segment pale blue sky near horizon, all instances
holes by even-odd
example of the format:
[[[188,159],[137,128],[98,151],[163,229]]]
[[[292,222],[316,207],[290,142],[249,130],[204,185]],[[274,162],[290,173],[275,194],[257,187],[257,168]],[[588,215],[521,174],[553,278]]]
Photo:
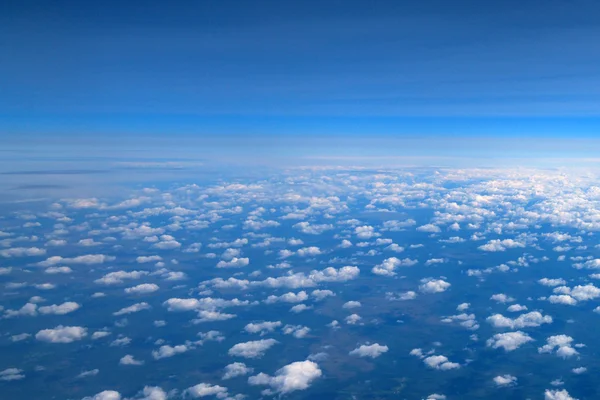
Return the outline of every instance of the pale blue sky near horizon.
[[[109,2],[56,1],[6,1],[0,7],[0,42],[4,44],[0,65],[0,131],[5,149],[37,148],[43,154],[62,149],[99,157],[103,149],[116,154],[129,149],[173,149],[173,155],[207,152],[203,157],[227,158],[251,149],[258,156],[357,157],[545,158],[592,158],[600,147],[594,139],[600,136],[600,29],[600,3],[588,0],[506,1],[502,2],[458,1],[305,1],[301,2],[259,1],[182,1],[175,5],[157,1]]]

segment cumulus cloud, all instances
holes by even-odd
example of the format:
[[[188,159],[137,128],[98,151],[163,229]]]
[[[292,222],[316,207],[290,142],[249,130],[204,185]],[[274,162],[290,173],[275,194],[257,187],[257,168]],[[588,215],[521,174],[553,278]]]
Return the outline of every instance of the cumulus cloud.
[[[496,334],[491,338],[487,340],[486,345],[495,349],[503,348],[506,352],[515,350],[524,344],[525,344],[534,340],[531,337],[525,333],[521,331],[514,331],[516,332],[511,332]]]
[[[448,289],[451,285],[450,283],[440,279],[427,278],[420,281],[423,283],[419,286],[419,290],[423,293],[431,294],[434,293],[439,293],[443,292]]]
[[[263,394],[285,394],[295,391],[307,389],[314,380],[320,377],[322,373],[317,363],[307,360],[305,361],[300,361],[289,364],[276,371],[275,376],[270,376],[263,373],[250,377],[247,382],[251,385],[266,385],[271,387],[263,392]]]
[[[135,295],[147,294],[155,292],[159,290],[159,286],[155,284],[150,284],[146,283],[144,284],[136,285],[136,286],[124,289],[125,293],[130,294],[137,294]]]
[[[247,366],[243,363],[239,362],[235,362],[226,366],[224,369],[225,372],[222,379],[225,380],[240,376],[244,376],[253,372],[255,370]]]
[[[112,390],[105,390],[91,397],[85,397],[81,400],[121,400],[122,398],[120,393],[116,391]]]
[[[399,259],[395,257],[391,257],[386,259],[380,264],[372,268],[372,272],[377,275],[386,276],[395,276],[396,274],[395,270],[399,267],[409,267],[414,265],[418,262],[416,260],[412,260],[408,258],[403,259]]]
[[[564,390],[546,390],[544,394],[544,399],[547,400],[577,400],[569,395],[568,391],[563,389]]]
[[[127,307],[123,308],[118,311],[113,313],[113,315],[118,316],[134,313],[150,309],[151,307],[148,303],[144,302],[140,302],[142,303],[137,303]]]
[[[201,383],[184,390],[184,396],[188,396],[194,398],[199,398],[211,396],[215,396],[221,399],[226,398],[228,393],[228,389],[224,387],[217,385],[213,385],[205,383]]]
[[[262,336],[266,334],[274,331],[274,330],[282,325],[281,321],[264,321],[262,322],[254,323],[250,323],[245,326],[244,330],[249,333],[257,333]]]
[[[139,366],[144,364],[144,361],[138,360],[137,360],[131,355],[125,355],[120,359],[119,364],[124,365],[128,365]]]
[[[517,380],[518,379],[514,376],[510,375],[506,374],[508,375],[503,375],[494,377],[493,380],[496,385],[500,387],[511,386],[516,384]]]
[[[246,266],[249,265],[249,258],[243,258],[233,257],[232,259],[228,261],[222,260],[217,263],[217,268],[241,268]]]
[[[250,341],[243,343],[239,343],[230,348],[228,352],[229,355],[234,356],[248,358],[261,358],[266,352],[269,349],[273,346],[279,342],[274,339],[265,339],[261,340],[255,341]]]
[[[53,266],[59,264],[72,264],[93,265],[102,264],[106,262],[114,261],[117,257],[100,254],[90,254],[69,258],[64,258],[60,256],[55,256],[47,258],[46,260],[37,264],[43,267],[48,267]]]
[[[551,336],[547,338],[547,343],[543,346],[537,349],[539,353],[551,353],[556,349],[556,355],[562,358],[566,359],[579,354],[576,349],[571,346],[572,341],[573,343],[573,338],[564,334],[560,335]]]
[[[371,345],[362,345],[355,349],[349,352],[349,355],[353,355],[361,357],[365,357],[376,358],[380,356],[381,354],[385,353],[389,350],[388,346],[382,345],[377,344],[379,343],[375,343]]]
[[[265,303],[270,304],[278,302],[295,303],[302,302],[308,300],[309,296],[305,291],[302,291],[297,293],[289,292],[280,296],[276,296],[272,295],[268,297],[265,301]]]
[[[526,244],[512,239],[506,239],[502,240],[496,239],[490,241],[484,245],[477,247],[481,250],[489,252],[500,252],[505,251],[510,248],[524,248]]]
[[[78,326],[65,326],[59,325],[52,329],[44,329],[39,331],[35,336],[37,340],[50,343],[56,343],[65,344],[80,340],[87,336],[87,328]]]
[[[192,348],[187,345],[179,345],[173,346],[167,345],[163,345],[157,350],[152,351],[152,355],[155,360],[163,359],[164,358],[168,358],[188,351]]]
[[[487,322],[496,328],[502,328],[519,329],[527,327],[537,327],[543,324],[548,324],[553,322],[552,316],[544,315],[537,311],[533,311],[522,315],[514,319],[498,314],[493,315],[487,318]]]
[[[38,308],[39,314],[45,314],[64,315],[73,312],[77,310],[81,307],[79,303],[73,302],[66,302],[59,305],[54,304],[49,306],[43,306]]]

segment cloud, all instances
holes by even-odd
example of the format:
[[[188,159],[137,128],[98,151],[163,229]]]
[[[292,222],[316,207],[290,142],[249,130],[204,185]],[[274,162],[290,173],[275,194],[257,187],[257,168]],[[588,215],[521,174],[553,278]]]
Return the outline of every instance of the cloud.
[[[34,247],[28,248],[20,247],[18,248],[12,248],[0,251],[0,255],[6,258],[19,257],[28,257],[41,256],[46,254],[46,250],[41,248]]]
[[[228,352],[229,355],[234,356],[248,358],[261,358],[266,352],[269,349],[273,346],[279,342],[274,339],[264,339],[262,340],[254,341],[250,341],[243,343],[239,343],[230,348]]]
[[[363,345],[349,352],[349,355],[353,355],[361,357],[365,357],[376,358],[382,354],[388,352],[389,349],[388,346],[382,345],[377,344],[379,343],[375,343],[371,345]]]
[[[496,328],[503,328],[518,329],[528,327],[537,327],[543,324],[548,324],[553,322],[552,316],[544,315],[537,311],[533,311],[522,315],[514,319],[509,318],[499,314],[492,315],[485,320]]]
[[[194,398],[198,398],[212,396],[216,396],[221,399],[226,398],[228,393],[228,389],[224,387],[217,385],[213,385],[204,383],[200,383],[185,390],[184,392],[184,396],[189,396]]]
[[[145,263],[162,261],[162,257],[158,255],[153,255],[151,256],[139,256],[136,258],[136,262],[139,263]]]
[[[59,264],[74,264],[93,265],[102,264],[106,262],[114,261],[117,257],[100,254],[89,254],[70,258],[64,258],[60,256],[56,256],[50,257],[44,261],[38,263],[36,264],[43,267],[47,267],[52,266]]]
[[[295,391],[307,389],[314,380],[320,377],[322,373],[317,363],[307,360],[305,361],[300,361],[289,364],[276,371],[275,376],[270,376],[263,373],[250,377],[247,382],[251,385],[266,385],[271,388],[263,392],[263,394],[285,394]]]
[[[380,236],[380,234],[376,233],[373,227],[372,226],[368,226],[364,225],[366,226],[360,226],[355,228],[355,232],[356,236],[360,239],[370,239],[374,237]]]
[[[511,302],[515,301],[515,299],[511,297],[506,295],[506,294],[501,293],[499,294],[495,294],[490,297],[490,299],[495,301],[499,303],[504,303]]]
[[[311,247],[307,247],[299,249],[297,251],[298,256],[303,257],[311,257],[316,256],[322,254],[322,253],[319,247],[313,246],[309,246]]]
[[[310,333],[311,329],[305,326],[299,325],[291,325],[287,324],[289,325],[285,325],[283,329],[283,333],[287,335],[292,335],[296,338],[300,339],[305,337]]]
[[[327,297],[334,297],[335,293],[330,290],[324,290],[316,289],[311,292],[311,296],[313,296],[314,297],[316,301],[320,301],[326,298]]]
[[[113,315],[118,316],[139,312],[141,311],[150,309],[151,307],[148,303],[144,302],[140,302],[124,308],[118,311],[113,313]]]
[[[265,303],[270,304],[278,302],[295,303],[302,302],[308,300],[309,296],[305,291],[302,291],[297,293],[289,292],[280,296],[276,296],[272,295],[268,297],[265,301]]]
[[[127,288],[123,291],[128,294],[147,294],[155,292],[159,290],[159,286],[155,284],[151,284],[145,283],[147,284],[141,284],[133,287]]]
[[[445,281],[440,279],[427,278],[421,280],[422,284],[419,286],[419,290],[423,293],[433,294],[434,293],[439,293],[443,292],[449,288],[451,284]]]
[[[25,377],[22,370],[21,369],[13,368],[7,368],[7,369],[0,371],[0,381],[14,381],[24,379]]]
[[[222,260],[217,263],[217,268],[240,268],[249,265],[249,258],[240,258],[234,257],[229,261]]]
[[[445,370],[456,369],[460,368],[460,364],[449,361],[447,357],[440,355],[434,355],[423,358],[423,361],[426,365],[432,368],[440,370]]]
[[[112,390],[105,390],[91,397],[86,397],[81,400],[121,400],[122,398],[120,393],[116,391]]]
[[[416,228],[417,231],[422,232],[433,233],[437,233],[441,232],[441,230],[437,225],[431,224],[427,224]]]
[[[248,367],[243,363],[239,362],[235,362],[226,366],[224,369],[225,372],[222,379],[225,380],[240,376],[244,376],[253,372],[255,369]]]
[[[512,239],[508,239],[500,240],[496,239],[489,241],[487,244],[477,247],[481,250],[489,252],[500,252],[504,251],[509,248],[524,248],[526,243],[519,242]]]
[[[345,303],[342,306],[343,309],[349,309],[361,307],[361,303],[358,301],[349,301]]]
[[[495,349],[502,348],[506,351],[514,351],[522,345],[527,343],[533,341],[533,339],[525,333],[521,331],[514,331],[516,332],[511,332],[496,334],[491,338],[487,340],[486,345]]]
[[[333,225],[330,224],[312,225],[308,222],[301,222],[294,225],[292,227],[303,233],[308,234],[315,235],[319,235],[323,233],[328,230],[334,229]]]
[[[254,323],[250,323],[245,326],[244,330],[249,333],[254,333],[252,334],[258,333],[262,336],[266,334],[274,331],[274,330],[282,325],[281,321],[263,321],[265,322]]]
[[[537,349],[539,353],[552,353],[556,348],[556,355],[564,359],[574,356],[579,354],[571,345],[573,338],[569,336],[565,335],[555,335],[547,338],[547,344]]]
[[[144,364],[144,361],[138,360],[136,360],[133,356],[128,354],[122,357],[119,362],[120,365],[128,365],[139,366]]]
[[[380,264],[372,268],[372,272],[377,275],[386,276],[395,276],[396,274],[395,270],[399,267],[409,267],[414,265],[418,262],[416,260],[412,260],[408,258],[403,259],[399,259],[395,257],[391,257],[386,259]]]
[[[556,286],[565,285],[566,281],[562,278],[556,279],[543,278],[537,281],[542,285],[552,287]]]
[[[35,336],[37,340],[50,343],[56,343],[65,344],[80,340],[87,336],[87,328],[82,327],[78,326],[65,326],[59,325],[52,329],[48,329],[40,330]]]
[[[110,285],[119,284],[123,283],[124,280],[130,280],[139,279],[143,276],[148,275],[148,271],[137,271],[117,271],[109,273],[105,275],[101,278],[95,280],[94,282],[100,284]]]
[[[73,271],[70,267],[64,266],[60,267],[51,267],[47,268],[44,272],[47,274],[68,274],[73,272]]]
[[[191,349],[186,345],[179,345],[173,346],[167,345],[163,345],[157,350],[152,351],[152,355],[155,360],[172,357],[172,356],[186,352]]]
[[[79,303],[73,302],[66,302],[59,305],[53,304],[54,305],[40,307],[38,310],[40,314],[45,314],[64,315],[73,312],[77,310],[81,307]]]
[[[517,382],[517,378],[511,375],[506,374],[508,375],[503,375],[494,377],[493,380],[496,385],[500,387],[511,386],[516,384]]]
[[[544,399],[547,400],[578,400],[572,397],[571,397],[567,391],[567,390],[562,389],[564,390],[546,390],[544,394]]]

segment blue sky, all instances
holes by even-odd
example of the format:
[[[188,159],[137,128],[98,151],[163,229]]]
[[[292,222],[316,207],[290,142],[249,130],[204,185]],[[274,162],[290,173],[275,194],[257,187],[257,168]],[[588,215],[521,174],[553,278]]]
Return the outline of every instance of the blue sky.
[[[267,1],[202,1],[178,2],[177,7],[156,1],[132,2],[53,2],[9,1],[0,13],[0,36],[4,48],[0,70],[0,130],[8,136],[44,138],[52,137],[142,135],[200,137],[210,135],[355,135],[428,136],[505,136],[594,137],[600,126],[600,42],[599,3],[581,0],[568,2],[551,0],[522,2],[434,1],[415,2],[397,1],[315,1],[293,2]]]

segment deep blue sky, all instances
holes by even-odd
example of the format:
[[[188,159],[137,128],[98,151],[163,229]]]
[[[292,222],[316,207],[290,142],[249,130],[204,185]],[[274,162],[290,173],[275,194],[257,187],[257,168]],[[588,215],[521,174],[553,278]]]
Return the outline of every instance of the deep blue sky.
[[[6,135],[141,134],[290,134],[527,135],[594,136],[600,129],[600,3],[594,0],[492,1],[226,1],[5,1],[0,5],[0,130]]]

